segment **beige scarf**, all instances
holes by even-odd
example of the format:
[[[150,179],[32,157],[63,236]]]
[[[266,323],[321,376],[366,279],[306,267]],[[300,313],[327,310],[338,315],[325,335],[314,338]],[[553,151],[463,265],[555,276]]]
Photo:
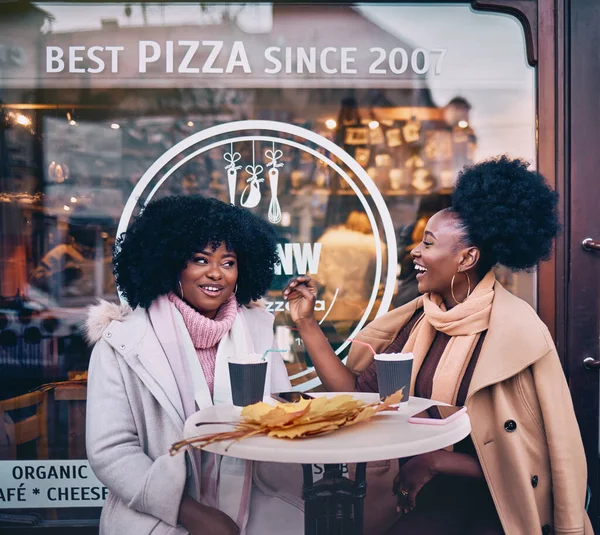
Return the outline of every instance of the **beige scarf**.
[[[443,332],[451,337],[443,353],[433,378],[432,400],[455,404],[460,386],[472,354],[482,332],[488,328],[494,293],[495,276],[491,270],[482,280],[466,300],[447,311],[441,297],[436,294],[426,294],[419,300],[418,307],[423,306],[424,314],[413,329],[402,352],[412,352],[414,356],[413,372],[411,380],[410,395],[414,394],[415,381],[421,366],[433,342],[437,331]]]

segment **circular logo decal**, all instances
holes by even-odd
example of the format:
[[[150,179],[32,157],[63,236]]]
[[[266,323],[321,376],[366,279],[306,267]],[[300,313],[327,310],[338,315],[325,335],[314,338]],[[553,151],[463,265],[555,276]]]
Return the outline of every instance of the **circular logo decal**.
[[[231,122],[210,127],[187,137],[162,154],[141,177],[127,201],[118,225],[117,236],[125,232],[136,209],[147,204],[167,181],[187,164],[211,154],[212,162],[220,162],[220,168],[212,169],[210,190],[229,202],[266,215],[267,219],[276,226],[290,223],[282,220],[289,212],[283,201],[284,177],[293,184],[302,180],[302,172],[288,170],[295,165],[292,153],[297,161],[312,162],[313,168],[325,169],[336,177],[343,186],[345,195],[353,195],[358,199],[370,226],[374,255],[374,278],[368,298],[352,324],[350,333],[336,348],[336,354],[340,354],[370,318],[378,317],[388,311],[396,284],[397,248],[392,220],[382,195],[372,179],[356,160],[332,141],[305,128],[281,122],[257,120]],[[276,269],[276,274],[291,277],[298,274],[310,273],[318,279],[319,264],[327,255],[327,244],[304,242],[279,245],[280,264]],[[319,323],[323,324],[337,309],[343,313],[343,304],[338,296],[344,293],[344,288],[332,288],[328,299],[317,301],[318,310],[322,312]],[[267,301],[268,310],[276,314],[285,310],[285,303]],[[307,390],[321,383],[316,378],[298,385],[296,389]],[[298,379],[312,372],[313,368],[309,366],[292,375],[289,379]],[[365,281],[345,280],[346,285],[365,284]]]

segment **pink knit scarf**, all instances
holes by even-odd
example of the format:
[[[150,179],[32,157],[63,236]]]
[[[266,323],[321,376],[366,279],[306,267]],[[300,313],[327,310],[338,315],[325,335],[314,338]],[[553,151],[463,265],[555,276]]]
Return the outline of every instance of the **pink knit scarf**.
[[[238,307],[234,294],[219,309],[214,319],[208,318],[193,308],[175,294],[171,292],[168,297],[182,315],[197,354],[212,397],[214,390],[215,364],[218,344],[225,334],[232,328],[237,312]]]

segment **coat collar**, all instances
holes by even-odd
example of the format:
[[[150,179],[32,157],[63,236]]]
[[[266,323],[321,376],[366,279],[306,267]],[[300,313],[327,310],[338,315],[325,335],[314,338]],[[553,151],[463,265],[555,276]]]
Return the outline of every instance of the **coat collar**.
[[[486,387],[508,379],[530,366],[555,347],[548,330],[532,308],[525,302],[504,289],[500,283],[496,282],[494,287],[495,293],[489,326],[470,385],[467,399]],[[393,342],[401,329],[418,309],[418,298],[375,320],[361,332],[357,339],[371,344],[377,352],[382,352]],[[348,357],[347,365],[355,374],[364,371],[373,360],[370,351],[362,346],[354,345]]]

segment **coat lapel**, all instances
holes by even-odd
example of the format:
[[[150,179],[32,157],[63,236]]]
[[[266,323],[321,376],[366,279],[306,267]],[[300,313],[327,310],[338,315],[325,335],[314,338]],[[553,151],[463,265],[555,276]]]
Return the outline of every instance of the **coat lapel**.
[[[121,354],[126,362],[139,377],[176,424],[183,428],[185,418],[182,404],[175,378],[163,349],[151,326],[145,310],[138,308],[132,314],[135,318],[134,322],[129,321],[125,323],[113,321],[106,331],[112,334],[105,338],[117,352]],[[142,333],[137,340],[132,340],[132,333]]]
[[[174,377],[162,350],[156,352],[154,356],[146,356],[142,359],[139,354],[128,355],[124,358],[128,364],[139,377],[157,400],[173,420],[183,428],[185,420],[182,404],[176,385]],[[163,359],[164,363],[157,364],[153,361]],[[162,365],[166,362],[166,366]]]
[[[536,313],[527,303],[513,295],[496,282],[493,306],[489,326],[469,388],[467,401],[477,392],[489,386],[496,384],[516,375],[530,366],[543,357],[554,346],[550,335],[538,318]],[[542,352],[539,348],[546,348]]]

